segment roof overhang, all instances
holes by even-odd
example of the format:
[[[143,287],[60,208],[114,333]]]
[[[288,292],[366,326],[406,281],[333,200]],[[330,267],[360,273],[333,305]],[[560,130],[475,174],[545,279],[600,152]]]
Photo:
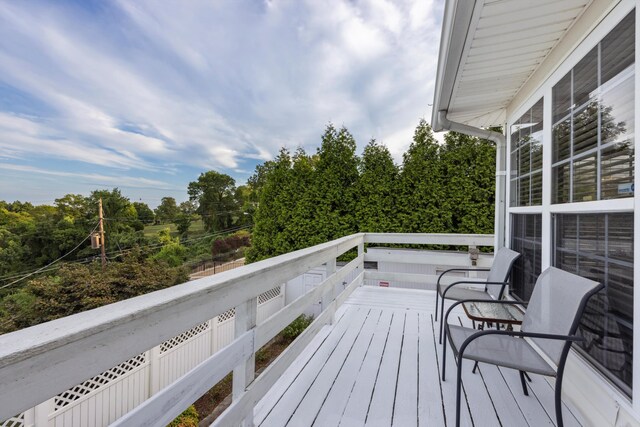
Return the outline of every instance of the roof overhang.
[[[601,0],[448,0],[445,6],[432,114],[432,127],[436,132],[444,129],[448,121],[476,127],[499,126],[505,124],[507,108],[521,90],[545,62],[592,3],[599,3],[599,9],[616,2]]]

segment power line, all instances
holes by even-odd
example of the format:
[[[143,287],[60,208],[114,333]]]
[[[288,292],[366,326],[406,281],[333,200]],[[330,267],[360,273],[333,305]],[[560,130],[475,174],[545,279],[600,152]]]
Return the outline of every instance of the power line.
[[[70,251],[48,264],[35,271],[20,278],[14,281],[0,287],[0,289],[4,289],[29,277],[45,269],[58,262],[73,252],[81,246],[86,240],[90,238],[93,232],[98,228],[99,224],[97,224],[92,231],[79,243]]]
[[[247,225],[245,226],[233,227],[228,229],[222,230],[218,232],[203,236],[195,237],[197,238],[186,239],[180,242],[180,244],[189,243],[200,240],[225,234],[227,233],[239,231],[245,229],[250,228],[251,225]],[[152,249],[164,246],[164,243],[155,243],[153,244],[137,246],[130,248],[109,252],[108,251],[107,255],[117,254],[114,256],[118,256],[119,254],[126,253],[136,250],[145,249]]]
[[[36,274],[55,270],[61,267],[52,265],[57,262],[77,249],[96,229],[98,224],[89,235],[73,249],[69,252],[56,260],[42,267],[32,270],[25,271],[18,273],[11,273],[8,275],[0,277],[0,280],[10,280],[16,278],[20,278],[15,281],[0,287],[1,290],[26,278]],[[109,259],[113,259],[136,250],[141,250],[145,252],[162,247],[165,243],[156,243],[145,245],[119,250],[112,251],[107,253]],[[233,227],[203,236],[196,237],[181,241],[180,244],[189,243],[217,236],[228,233],[250,228],[251,225]],[[70,261],[65,264],[84,264],[89,263],[97,259],[97,256],[92,256],[81,260]]]

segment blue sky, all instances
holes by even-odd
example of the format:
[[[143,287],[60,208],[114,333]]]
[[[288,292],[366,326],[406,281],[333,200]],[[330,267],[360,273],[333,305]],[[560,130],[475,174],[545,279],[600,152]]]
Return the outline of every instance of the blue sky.
[[[156,206],[164,195],[186,200],[186,185],[204,171],[213,169],[233,176],[241,185],[259,163],[272,158],[282,146],[315,152],[326,124],[344,125],[354,134],[360,150],[372,137],[386,144],[398,161],[410,142],[418,119],[430,116],[443,4],[440,0],[290,1],[209,0],[205,1],[20,1],[0,0],[0,199],[48,203],[67,193],[88,194],[92,189],[119,187],[127,197]]]

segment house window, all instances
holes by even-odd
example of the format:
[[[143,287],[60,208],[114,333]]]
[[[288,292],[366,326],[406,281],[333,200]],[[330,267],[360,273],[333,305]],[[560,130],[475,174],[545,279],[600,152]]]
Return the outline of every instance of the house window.
[[[625,18],[567,74],[552,89],[552,180],[553,186],[552,203],[566,203],[632,197],[634,193],[634,109],[635,11]]]
[[[511,127],[511,149],[510,154],[511,158],[510,195],[510,207],[521,206],[541,205],[542,199],[542,140],[543,118],[543,101],[541,98],[534,106],[523,114]]]
[[[579,331],[586,341],[577,345],[588,359],[627,394],[631,395],[632,377],[633,293],[633,213],[601,213],[599,214],[554,214],[554,266],[597,281],[605,285],[605,290],[592,297],[582,318]]]
[[[511,214],[511,249],[520,253],[521,257],[515,262],[511,275],[511,279],[510,290],[511,294],[519,299],[527,301],[530,297],[537,278],[541,271],[541,230],[542,214]]]

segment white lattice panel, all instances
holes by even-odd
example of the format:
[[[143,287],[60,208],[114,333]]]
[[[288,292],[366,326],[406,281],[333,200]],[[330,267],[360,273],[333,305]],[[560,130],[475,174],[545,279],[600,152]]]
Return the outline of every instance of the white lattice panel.
[[[263,293],[258,296],[258,305],[259,305],[263,304],[272,299],[279,297],[281,294],[281,286],[278,286],[274,288],[267,291]]]
[[[164,342],[160,346],[160,352],[161,354],[207,331],[210,327],[209,322],[204,322],[185,332],[179,335]]]
[[[146,364],[147,362],[145,352],[116,366],[58,395],[54,397],[54,412],[58,411],[77,400],[98,389],[106,387],[111,383],[126,375],[132,371]]]
[[[212,347],[210,329],[208,328],[181,344],[164,353],[160,354],[159,361],[159,387],[162,388],[171,383],[192,369],[211,355]]]
[[[22,427],[25,425],[24,420],[24,413],[21,414],[15,417],[9,418],[9,419],[2,422],[0,422],[0,427]]]
[[[221,323],[226,321],[235,317],[235,308],[233,308],[231,309],[226,311],[217,316],[218,318],[218,322]]]

